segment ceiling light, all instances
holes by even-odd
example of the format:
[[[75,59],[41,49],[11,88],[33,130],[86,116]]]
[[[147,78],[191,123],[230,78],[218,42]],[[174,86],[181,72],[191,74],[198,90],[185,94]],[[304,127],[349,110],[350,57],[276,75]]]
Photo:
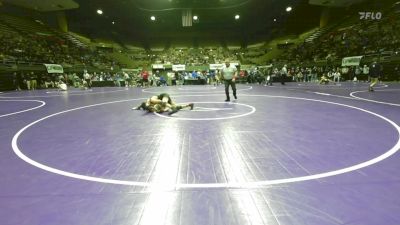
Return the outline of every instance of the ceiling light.
[[[113,20],[112,22],[113,26],[115,23]]]
[[[292,7],[288,6],[286,9],[287,13],[288,12],[292,11]]]
[[[103,13],[104,12],[100,9],[98,9],[97,12],[97,14],[102,15]]]
[[[193,20],[198,20],[198,16],[194,15],[196,16],[193,16]]]
[[[235,14],[235,18],[237,21],[240,17],[241,16],[237,14],[236,16]]]
[[[272,21],[276,22],[278,20],[276,18]]]
[[[151,16],[150,18],[153,22],[154,20],[155,22],[156,18],[155,16]]]

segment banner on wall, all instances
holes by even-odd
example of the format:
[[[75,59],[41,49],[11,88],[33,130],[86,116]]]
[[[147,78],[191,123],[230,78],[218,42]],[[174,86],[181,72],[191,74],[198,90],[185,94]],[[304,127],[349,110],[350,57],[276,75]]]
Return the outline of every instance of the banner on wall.
[[[185,65],[172,65],[172,70],[175,71],[185,71],[186,67]]]
[[[235,66],[236,67],[241,65],[237,62],[230,62],[230,66],[231,65]]]
[[[57,64],[44,64],[46,67],[48,73],[64,73],[63,71],[63,67],[61,65]]]
[[[258,68],[263,68],[267,69],[273,67],[273,65],[271,64],[268,65],[258,66]]]
[[[346,57],[342,59],[342,66],[359,66],[362,58],[364,56],[353,56],[351,57]]]
[[[248,70],[248,71],[256,68],[258,66],[254,65],[241,65],[240,69],[243,70]]]
[[[225,65],[223,64],[210,64],[209,66],[210,70],[215,70],[220,69]]]
[[[211,70],[215,70],[223,68],[225,64],[209,64],[209,69]],[[240,65],[238,62],[230,62],[231,67],[232,66],[235,66],[236,67]]]
[[[121,70],[124,72],[137,72],[143,70],[140,68],[134,69],[122,68]]]
[[[152,64],[152,68],[155,69],[164,69],[164,65],[162,64]]]

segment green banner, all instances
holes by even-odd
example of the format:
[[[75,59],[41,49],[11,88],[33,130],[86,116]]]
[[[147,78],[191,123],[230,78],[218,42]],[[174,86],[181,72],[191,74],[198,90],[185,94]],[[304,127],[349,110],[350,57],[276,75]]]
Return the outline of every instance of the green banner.
[[[44,64],[46,67],[48,73],[64,73],[63,68],[61,65],[57,64]]]
[[[362,58],[364,56],[354,56],[352,57],[346,57],[342,59],[342,66],[359,66]]]

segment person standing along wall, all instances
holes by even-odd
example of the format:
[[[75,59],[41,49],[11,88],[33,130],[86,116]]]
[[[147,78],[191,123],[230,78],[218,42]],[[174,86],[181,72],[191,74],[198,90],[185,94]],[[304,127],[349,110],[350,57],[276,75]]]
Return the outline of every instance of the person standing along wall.
[[[367,79],[367,82],[370,82],[369,69],[370,68],[366,65],[364,65],[363,69],[362,69],[364,77]]]
[[[281,70],[280,73],[281,84],[284,85],[285,85],[285,80],[287,76],[288,72],[286,63]]]
[[[88,88],[91,89],[91,76],[87,71],[83,73],[85,74],[83,75],[84,79],[86,82]]]

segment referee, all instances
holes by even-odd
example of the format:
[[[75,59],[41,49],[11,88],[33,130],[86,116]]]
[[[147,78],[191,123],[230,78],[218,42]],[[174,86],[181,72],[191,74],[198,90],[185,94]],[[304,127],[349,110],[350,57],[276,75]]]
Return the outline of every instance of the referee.
[[[230,62],[227,58],[227,60],[225,60],[225,64],[222,68],[221,70],[221,74],[225,84],[225,88],[226,100],[224,101],[228,102],[230,101],[229,88],[230,85],[232,88],[234,98],[237,99],[236,90],[236,85],[237,69],[235,66],[231,65],[230,66]]]
[[[371,83],[369,87],[369,91],[371,92],[375,90],[373,88],[378,82],[379,78],[381,75],[382,70],[382,66],[376,61],[379,61],[375,58],[373,62],[370,67],[369,74],[369,75],[371,78]]]

